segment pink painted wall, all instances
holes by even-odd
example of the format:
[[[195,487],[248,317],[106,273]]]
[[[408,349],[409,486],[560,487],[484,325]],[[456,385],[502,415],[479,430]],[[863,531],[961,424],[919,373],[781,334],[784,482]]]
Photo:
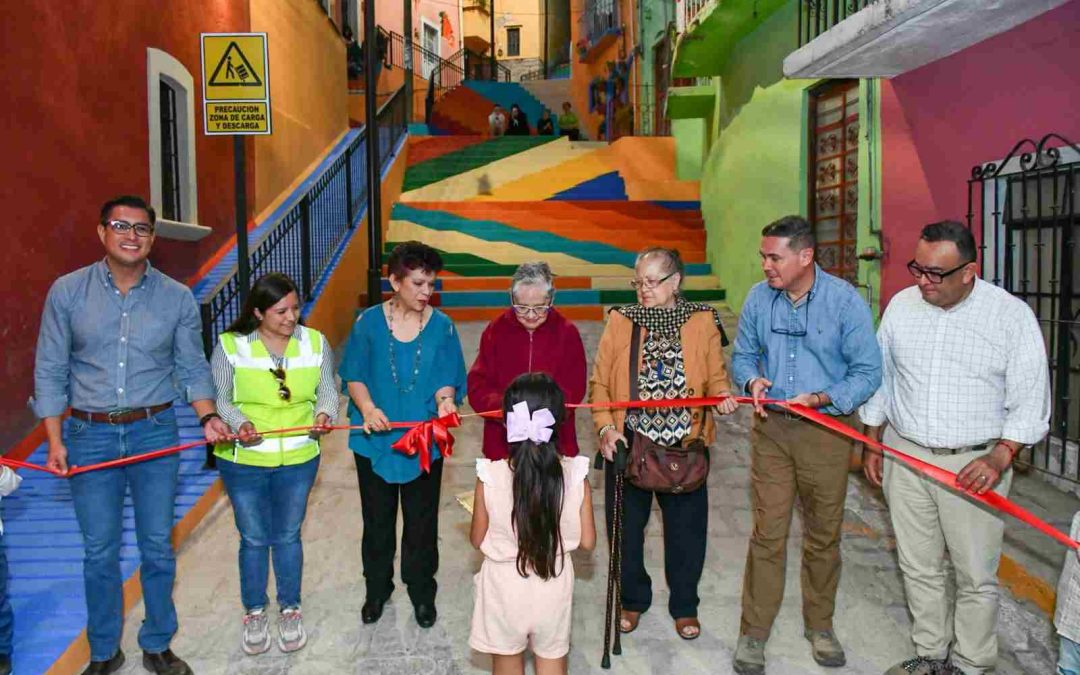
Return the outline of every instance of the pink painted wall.
[[[1076,112],[1080,89],[1080,0],[1074,0],[1011,30],[934,63],[881,83],[882,179],[882,217],[885,257],[882,278],[882,307],[897,292],[913,283],[904,265],[910,260],[922,226],[944,218],[964,221],[967,211],[967,182],[972,166],[1003,158],[1017,141],[1028,136],[1036,140],[1053,131],[1080,143],[1080,117]]]
[[[457,4],[443,0],[407,0],[412,2],[412,12],[415,32],[414,39],[419,44],[422,38],[422,19],[425,19],[442,31],[440,43],[440,56],[447,58],[459,50],[462,44],[461,18]],[[386,30],[404,35],[404,11],[403,0],[377,0],[376,9],[376,23]],[[449,40],[439,12],[445,12],[453,38]],[[357,24],[362,27],[362,17]]]

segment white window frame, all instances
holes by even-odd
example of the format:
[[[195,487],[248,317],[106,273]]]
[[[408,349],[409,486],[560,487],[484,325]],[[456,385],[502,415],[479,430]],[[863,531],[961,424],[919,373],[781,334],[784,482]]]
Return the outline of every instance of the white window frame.
[[[185,223],[158,219],[158,236],[187,240],[200,239],[210,233],[210,229],[198,225],[198,198],[195,141],[196,137],[194,104],[196,89],[192,75],[181,62],[166,52],[155,48],[147,47],[147,74],[149,146],[148,161],[151,205],[160,213],[162,208],[162,164],[160,98],[160,81],[165,80],[176,92],[177,140],[181,213]]]
[[[424,41],[425,35],[425,31],[424,27],[429,26],[436,32],[436,50],[428,50],[441,58],[442,48],[442,43],[441,20],[438,24],[425,17],[421,17],[420,40],[420,44],[427,50],[427,46]],[[425,57],[422,61],[422,72],[424,79],[430,78],[431,73],[438,65],[438,61],[430,61]]]

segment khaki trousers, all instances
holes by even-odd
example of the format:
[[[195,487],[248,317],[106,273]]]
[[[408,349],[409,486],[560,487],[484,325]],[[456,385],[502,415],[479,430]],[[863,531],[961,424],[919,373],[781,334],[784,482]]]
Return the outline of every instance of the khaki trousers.
[[[839,547],[847,485],[852,441],[808,421],[790,418],[773,410],[765,420],[755,416],[751,436],[751,503],[753,514],[753,530],[749,546],[743,583],[741,633],[760,639],[767,639],[783,599],[786,570],[787,541],[796,495],[801,502],[804,533],[801,575],[804,625],[809,630],[831,630],[841,564]],[[837,419],[850,426],[858,424],[857,416],[851,415]]]
[[[912,638],[918,655],[935,660],[948,657],[951,642],[953,663],[968,675],[983,673],[993,669],[997,660],[997,622],[999,599],[997,574],[1002,546],[1004,523],[996,514],[888,457],[884,463],[883,486],[896,538],[899,563],[903,576],[908,605],[913,618]],[[992,447],[951,455],[935,455],[931,450],[905,439],[890,427],[885,430],[883,442],[893,448],[927,462],[956,473],[977,457],[987,453]],[[957,577],[955,604],[946,591],[945,560],[947,550]],[[1013,473],[1010,468],[994,489],[1001,495],[1008,495]]]

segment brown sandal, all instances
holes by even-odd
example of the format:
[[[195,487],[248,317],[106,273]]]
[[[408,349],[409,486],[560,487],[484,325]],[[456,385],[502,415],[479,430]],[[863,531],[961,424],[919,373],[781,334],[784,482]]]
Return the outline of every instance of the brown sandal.
[[[640,619],[642,613],[626,610],[622,610],[619,625],[619,629],[621,633],[626,634],[632,633],[638,626]]]
[[[687,640],[693,640],[698,638],[701,633],[701,628],[698,619],[693,617],[675,619],[675,625],[676,631],[680,638]],[[688,632],[689,629],[694,629],[692,633]]]

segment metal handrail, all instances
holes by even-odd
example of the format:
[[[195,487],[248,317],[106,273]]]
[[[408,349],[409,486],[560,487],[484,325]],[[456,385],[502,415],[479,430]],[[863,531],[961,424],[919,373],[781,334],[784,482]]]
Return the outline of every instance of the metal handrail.
[[[367,199],[367,157],[368,125],[365,125],[347,147],[314,182],[312,186],[281,218],[253,249],[249,257],[252,280],[270,272],[283,272],[297,283],[302,303],[311,300],[320,281],[328,269],[340,244],[355,225]],[[240,314],[240,283],[235,268],[200,305],[204,348],[209,356],[219,336]],[[398,89],[379,109],[374,124],[384,169],[392,158],[392,151],[406,130],[404,86]]]
[[[414,40],[412,44],[413,50],[411,66],[414,72],[420,72],[423,78],[430,80],[433,73],[437,92],[437,98],[447,91],[459,85],[464,79],[465,69],[451,60],[456,54],[449,59],[444,58]],[[381,32],[388,41],[388,59],[390,65],[405,68],[405,36],[392,31],[388,32],[381,28]],[[418,69],[418,65],[426,62],[432,64],[431,70],[425,73],[422,64]]]

